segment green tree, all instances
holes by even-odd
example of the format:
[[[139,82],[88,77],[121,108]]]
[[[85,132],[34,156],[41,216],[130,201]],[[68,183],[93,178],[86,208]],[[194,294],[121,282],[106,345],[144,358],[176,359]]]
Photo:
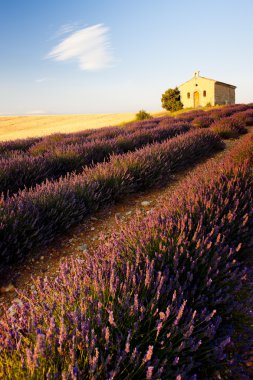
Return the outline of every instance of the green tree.
[[[152,116],[144,110],[140,110],[135,116],[136,116],[136,120],[138,120],[138,121],[147,119],[152,118]]]
[[[180,92],[178,88],[177,87],[173,89],[169,89],[163,94],[161,99],[162,105],[163,108],[169,111],[177,111],[183,108],[183,105],[180,98]]]

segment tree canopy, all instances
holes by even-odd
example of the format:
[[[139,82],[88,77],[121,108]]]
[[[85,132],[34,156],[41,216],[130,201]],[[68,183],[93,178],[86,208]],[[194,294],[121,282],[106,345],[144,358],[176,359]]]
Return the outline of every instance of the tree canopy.
[[[137,114],[136,112],[136,120],[140,121],[143,120],[147,119],[152,118],[152,116],[144,110],[140,110]]]
[[[182,104],[180,96],[180,92],[178,88],[177,87],[173,89],[171,89],[171,88],[164,92],[161,99],[162,105],[163,108],[169,111],[175,111],[179,110],[183,108],[183,104]]]

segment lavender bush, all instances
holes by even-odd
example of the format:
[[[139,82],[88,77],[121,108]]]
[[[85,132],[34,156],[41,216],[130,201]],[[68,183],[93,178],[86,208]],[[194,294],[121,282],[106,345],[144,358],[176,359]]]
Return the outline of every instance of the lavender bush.
[[[32,187],[46,180],[56,179],[73,171],[78,172],[82,171],[84,166],[89,166],[96,163],[109,160],[111,154],[121,154],[138,149],[145,145],[155,142],[159,142],[187,132],[190,128],[189,124],[176,124],[164,127],[159,125],[151,130],[144,129],[123,135],[110,139],[97,139],[92,142],[88,142],[68,145],[64,142],[54,147],[53,153],[42,154],[34,157],[26,154],[18,154],[6,159],[0,159],[0,192],[3,192],[5,196],[10,195],[25,187]]]
[[[107,127],[103,128],[90,130],[87,130],[81,133],[81,132],[73,134],[56,134],[48,136],[36,144],[35,144],[29,149],[29,153],[34,156],[39,156],[42,154],[50,153],[54,153],[58,148],[64,146],[66,147],[70,145],[78,144],[82,144],[96,141],[101,140],[107,140],[112,139],[120,135],[125,135],[126,133],[122,128],[116,127]]]
[[[115,236],[106,244],[102,244],[97,251],[88,253],[83,261],[74,260],[63,263],[59,274],[55,281],[38,279],[35,283],[36,289],[29,294],[20,294],[22,303],[6,312],[0,323],[0,370],[5,379],[172,379],[178,380],[222,378],[218,372],[228,362],[223,378],[243,378],[243,374],[236,374],[231,370],[234,358],[227,354],[232,344],[232,334],[238,316],[248,312],[246,298],[240,295],[250,285],[248,271],[243,264],[242,242],[245,248],[249,243],[252,235],[253,186],[252,173],[247,163],[238,165],[230,162],[221,166],[212,164],[194,178],[186,180],[177,194],[169,200],[165,207],[142,220],[135,220],[119,236]]]
[[[19,139],[12,141],[10,141],[0,142],[0,154],[1,156],[5,154],[10,151],[27,151],[31,146],[35,144],[41,140],[41,138],[30,138],[26,139]]]
[[[212,117],[216,120],[222,119],[222,118],[231,116],[239,112],[246,111],[244,110],[250,109],[250,106],[245,104],[237,104],[233,105],[230,105],[224,106],[220,108],[214,109],[207,111],[207,114]]]
[[[102,163],[93,168],[87,168],[80,175],[73,174],[59,180],[38,185],[34,189],[21,191],[18,195],[1,200],[0,209],[0,247],[1,257],[0,270],[4,271],[8,265],[22,259],[35,246],[47,244],[56,234],[65,230],[70,226],[84,219],[87,214],[101,206],[118,199],[128,193],[145,189],[151,186],[157,185],[169,180],[175,172],[186,168],[206,157],[212,153],[223,148],[223,144],[218,136],[207,130],[197,130],[161,143],[156,143],[133,152],[120,156],[113,156],[109,163]]]
[[[248,109],[248,110],[240,112],[237,113],[233,115],[233,119],[240,124],[243,124],[245,126],[252,126],[253,124],[253,111],[252,109]]]
[[[199,128],[206,128],[210,127],[214,120],[210,117],[206,116],[199,116],[195,118],[194,118],[191,123],[194,127]]]
[[[239,142],[233,150],[233,159],[237,162],[239,162],[243,160],[248,160],[249,164],[252,165],[253,165],[253,133],[249,133],[251,134],[245,136],[242,141]]]
[[[235,118],[237,117],[233,115],[233,116],[223,118],[219,120],[218,120],[211,124],[211,128],[214,132],[219,134],[222,138],[236,138],[240,135],[248,132],[244,122]]]
[[[206,115],[204,110],[191,110],[193,111],[186,112],[179,115],[177,117],[178,120],[183,121],[191,122],[194,118]]]

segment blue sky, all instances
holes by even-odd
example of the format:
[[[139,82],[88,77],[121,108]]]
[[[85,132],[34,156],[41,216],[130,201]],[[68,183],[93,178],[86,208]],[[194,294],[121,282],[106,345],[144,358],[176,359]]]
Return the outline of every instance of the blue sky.
[[[200,70],[200,75],[237,85],[236,102],[253,102],[253,52],[252,48],[253,34],[253,0],[179,0],[129,0],[125,1],[113,0],[0,0],[0,114],[42,114],[135,112],[141,109],[158,111],[161,107],[160,98],[164,91],[189,79],[195,70]]]

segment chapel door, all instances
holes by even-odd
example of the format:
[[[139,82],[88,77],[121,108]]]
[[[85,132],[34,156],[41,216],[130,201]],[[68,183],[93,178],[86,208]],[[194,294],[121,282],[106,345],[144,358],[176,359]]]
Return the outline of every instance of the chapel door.
[[[199,106],[199,92],[197,91],[195,92],[194,93],[194,108],[198,108]]]

